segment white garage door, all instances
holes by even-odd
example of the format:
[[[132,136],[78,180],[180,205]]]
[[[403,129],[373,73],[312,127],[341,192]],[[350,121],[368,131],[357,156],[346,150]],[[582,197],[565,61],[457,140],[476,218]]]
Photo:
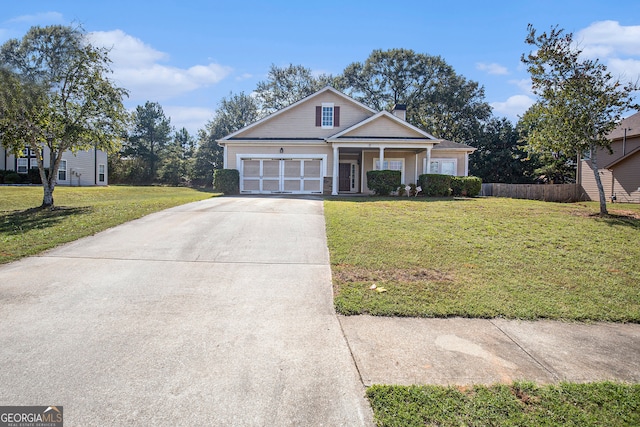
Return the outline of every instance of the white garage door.
[[[277,193],[306,194],[315,194],[322,193],[323,188],[322,171],[322,159],[262,159],[246,158],[241,161],[240,191],[243,192],[264,194]]]

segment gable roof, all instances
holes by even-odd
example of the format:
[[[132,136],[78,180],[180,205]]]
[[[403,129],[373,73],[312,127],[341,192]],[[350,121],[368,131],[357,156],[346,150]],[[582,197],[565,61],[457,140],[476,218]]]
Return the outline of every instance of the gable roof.
[[[604,167],[604,169],[610,169],[614,167],[620,163],[625,161],[634,156],[637,154],[640,154],[640,147],[638,147],[628,153],[624,156],[616,160]]]
[[[435,144],[440,141],[435,137],[386,111],[382,111],[338,133],[327,138],[327,142],[336,142],[343,138],[350,138],[349,133],[354,133],[359,130],[363,130],[375,123],[384,120],[391,120],[395,126],[399,129],[407,131],[407,136],[393,136],[381,137],[385,139],[425,139],[432,140]],[[363,138],[367,139],[376,138],[381,138],[378,136],[351,136],[351,138]]]
[[[640,135],[640,112],[638,112],[624,119],[622,119],[616,128],[615,127],[607,137],[612,140],[620,139],[624,138],[625,134],[624,130],[627,129],[626,136],[628,138]]]
[[[330,92],[337,96],[342,98],[375,115],[376,111],[346,95],[330,86],[326,86],[326,87],[302,99],[259,120],[236,131],[222,138],[217,141],[225,141],[231,139],[237,135],[245,132],[265,122],[273,119],[303,103],[304,103],[327,92]]]
[[[441,142],[432,149],[437,150],[451,150],[462,151],[473,152],[478,149],[467,144],[454,142],[447,140],[441,140]]]

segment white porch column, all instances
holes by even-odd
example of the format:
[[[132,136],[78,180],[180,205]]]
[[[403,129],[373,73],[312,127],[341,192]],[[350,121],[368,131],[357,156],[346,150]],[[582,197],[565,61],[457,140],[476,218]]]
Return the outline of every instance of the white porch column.
[[[339,163],[339,150],[337,146],[333,146],[333,160],[332,183],[332,195],[338,195],[338,185]]]
[[[384,166],[384,148],[382,145],[379,149],[379,153],[380,169],[378,170],[383,170]]]
[[[430,168],[431,158],[431,154],[432,146],[428,146],[430,147],[427,147],[426,162],[426,169],[425,173],[427,174],[431,173]]]
[[[415,157],[415,177],[414,181],[417,187],[418,183],[418,176],[419,178],[418,169],[418,155],[416,152]]]
[[[223,168],[226,169],[228,168],[228,162],[227,157],[228,155],[227,146],[226,143],[223,147]],[[236,165],[236,168],[239,169],[239,165]]]
[[[469,152],[465,153],[465,169],[464,176],[468,176],[469,170]]]

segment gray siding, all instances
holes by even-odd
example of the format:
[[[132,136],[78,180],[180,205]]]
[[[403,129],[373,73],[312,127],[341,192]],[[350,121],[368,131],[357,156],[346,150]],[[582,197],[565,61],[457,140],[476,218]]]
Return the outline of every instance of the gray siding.
[[[62,159],[67,161],[67,171],[65,180],[58,180],[57,185],[83,186],[108,185],[108,177],[107,156],[106,152],[99,150],[89,150],[87,151],[80,151],[74,154],[70,151],[63,152]],[[2,156],[1,163],[3,169],[10,170],[15,170],[16,160],[14,155],[9,154],[8,156],[3,148],[0,152]],[[44,164],[45,168],[49,168],[49,153],[47,149],[44,154]],[[99,181],[99,165],[104,165],[104,181]]]

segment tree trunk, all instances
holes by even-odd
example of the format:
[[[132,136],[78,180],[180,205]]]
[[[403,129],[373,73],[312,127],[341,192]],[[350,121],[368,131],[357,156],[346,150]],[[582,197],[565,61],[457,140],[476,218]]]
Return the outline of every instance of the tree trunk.
[[[598,190],[599,194],[600,212],[600,216],[604,216],[608,214],[606,203],[606,199],[602,183],[597,164],[597,146],[593,145],[590,147],[591,155],[591,164]]]
[[[50,208],[54,207],[53,193],[55,186],[55,180],[52,184],[48,178],[47,180],[43,181],[43,185],[44,193],[42,207],[45,208]]]
[[[42,208],[54,208],[54,203],[53,194],[57,180],[57,176],[60,164],[61,157],[64,150],[63,148],[54,149],[55,148],[50,140],[48,145],[49,149],[49,158],[50,156],[49,164],[50,166],[48,176],[42,180],[44,193]],[[42,176],[44,174],[44,170],[41,173]]]

